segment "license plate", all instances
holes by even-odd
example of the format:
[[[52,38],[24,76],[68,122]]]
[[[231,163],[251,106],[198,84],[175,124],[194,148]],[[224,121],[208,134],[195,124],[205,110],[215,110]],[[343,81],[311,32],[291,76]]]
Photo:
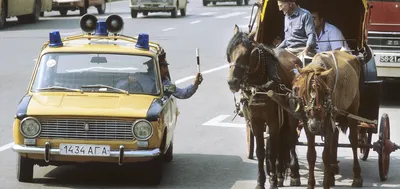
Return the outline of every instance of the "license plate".
[[[400,56],[380,56],[380,62],[387,63],[400,63]]]
[[[110,146],[106,145],[97,145],[77,144],[60,144],[59,149],[60,147],[60,154],[63,155],[69,155],[88,156],[110,156]]]

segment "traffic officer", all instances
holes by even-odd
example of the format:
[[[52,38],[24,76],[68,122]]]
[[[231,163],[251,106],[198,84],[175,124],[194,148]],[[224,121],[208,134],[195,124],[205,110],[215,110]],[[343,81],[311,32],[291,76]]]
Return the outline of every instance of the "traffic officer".
[[[194,83],[184,88],[180,88],[176,87],[176,89],[174,93],[171,94],[174,96],[180,99],[187,99],[191,97],[197,90],[203,79],[201,73],[197,73],[196,77],[195,78]],[[168,76],[169,75],[169,71],[168,66],[169,64],[166,59],[166,53],[163,51],[159,56],[159,62],[162,81],[163,86],[168,85],[173,85]]]

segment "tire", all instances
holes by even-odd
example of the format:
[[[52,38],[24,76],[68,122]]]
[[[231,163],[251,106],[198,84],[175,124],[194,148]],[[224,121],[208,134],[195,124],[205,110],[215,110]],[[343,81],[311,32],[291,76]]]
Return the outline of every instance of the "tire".
[[[36,0],[34,5],[32,14],[25,15],[19,16],[17,16],[19,22],[24,23],[35,23],[39,20],[41,12],[41,0]]]
[[[173,142],[171,142],[171,144],[168,149],[164,156],[164,161],[167,162],[171,162],[173,159]]]
[[[60,9],[59,11],[61,16],[66,16],[68,11],[67,9]]]
[[[180,15],[182,16],[186,16],[186,7],[180,10]]]
[[[172,18],[176,18],[177,16],[177,9],[173,9],[175,10],[171,11],[171,16]]]
[[[131,17],[133,18],[137,18],[138,12],[135,10],[131,9]]]
[[[34,165],[33,159],[26,158],[21,156],[22,155],[18,155],[17,175],[17,180],[20,182],[32,182],[33,177]]]
[[[82,16],[86,14],[87,14],[88,5],[89,5],[87,0],[85,0],[84,5],[84,7],[80,7],[79,9],[80,13],[80,16]]]
[[[6,22],[7,13],[6,12],[7,10],[5,5],[5,1],[3,0],[1,2],[1,6],[0,21],[0,28],[3,28]]]
[[[101,14],[99,15],[105,14],[106,8],[106,1],[103,1],[105,2],[101,5],[97,5],[96,7],[98,12],[98,14]]]

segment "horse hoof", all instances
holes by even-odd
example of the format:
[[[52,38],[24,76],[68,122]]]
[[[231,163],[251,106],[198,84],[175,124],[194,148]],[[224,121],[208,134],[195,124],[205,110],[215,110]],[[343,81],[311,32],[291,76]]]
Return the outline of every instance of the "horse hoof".
[[[282,178],[278,178],[278,187],[283,187],[284,185],[284,179]]]
[[[359,178],[361,179],[354,179],[352,185],[352,187],[362,187],[363,185],[363,179]]]
[[[300,186],[301,184],[300,178],[291,178],[290,182],[290,186]]]

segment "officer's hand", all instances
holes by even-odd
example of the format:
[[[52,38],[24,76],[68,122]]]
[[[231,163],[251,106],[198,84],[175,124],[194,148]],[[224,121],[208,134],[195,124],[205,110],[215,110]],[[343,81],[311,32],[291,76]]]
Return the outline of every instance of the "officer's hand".
[[[194,83],[196,85],[200,85],[203,80],[202,74],[201,73],[197,73]]]

